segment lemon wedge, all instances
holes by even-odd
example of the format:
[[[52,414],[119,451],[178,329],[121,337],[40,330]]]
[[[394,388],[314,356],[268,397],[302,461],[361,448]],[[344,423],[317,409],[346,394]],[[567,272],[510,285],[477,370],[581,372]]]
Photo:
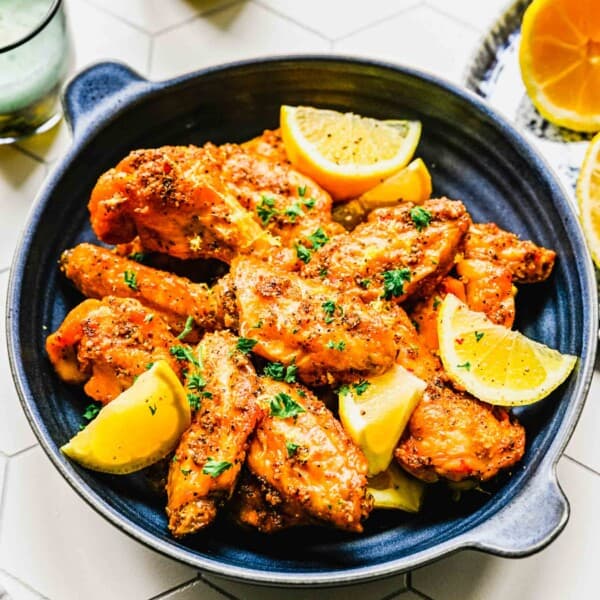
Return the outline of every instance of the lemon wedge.
[[[339,392],[339,414],[342,425],[353,440],[363,451],[367,459],[369,475],[374,475],[386,469],[392,460],[393,452],[416,405],[421,398],[427,384],[399,365],[395,365],[385,373],[360,382],[342,387]]]
[[[350,230],[363,220],[370,211],[380,207],[393,206],[402,201],[406,201],[420,204],[430,197],[432,190],[431,176],[423,160],[418,158],[403,168],[363,194],[359,198],[338,204],[334,208],[332,214],[333,220],[343,225],[346,229]]]
[[[577,183],[576,193],[579,204],[582,227],[595,263],[600,269],[600,134],[597,134],[591,141],[586,153]]]
[[[438,314],[438,334],[440,345],[440,354],[445,370],[452,380],[480,400],[496,405],[511,406],[530,404],[540,400],[548,395],[568,377],[578,359],[574,356],[563,354],[531,339],[520,333],[493,323],[482,313],[472,311],[453,294],[447,294],[441,305]]]
[[[386,470],[370,478],[368,482],[368,491],[374,499],[374,508],[393,509],[402,510],[408,512],[415,513],[419,511],[421,507],[425,492],[425,484],[415,478],[408,475],[396,464],[392,462]]]
[[[176,447],[181,436],[191,423],[191,412],[184,388],[167,362],[162,360],[156,362],[148,371],[139,376],[133,385],[101,409],[95,419],[60,449],[63,453],[86,468],[113,474],[125,474],[137,471],[163,458]]]
[[[419,142],[421,131],[421,123],[417,121],[382,121],[353,114],[301,106],[297,107],[283,105],[279,116],[283,142],[289,159],[298,170],[311,177],[331,194],[335,200],[355,197],[372,188],[409,163]]]

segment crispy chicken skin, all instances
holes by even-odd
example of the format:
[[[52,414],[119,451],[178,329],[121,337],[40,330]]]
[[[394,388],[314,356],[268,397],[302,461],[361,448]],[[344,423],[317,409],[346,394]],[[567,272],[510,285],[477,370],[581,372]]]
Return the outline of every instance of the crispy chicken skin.
[[[431,221],[427,227],[419,229],[411,217],[412,203],[401,203],[394,207],[377,209],[370,213],[367,222],[359,225],[350,233],[334,237],[314,254],[312,259],[302,271],[305,276],[315,278],[324,277],[325,282],[345,290],[356,289],[365,300],[374,300],[384,295],[384,272],[404,269],[408,270],[402,288],[393,296],[396,301],[401,302],[414,295],[421,297],[427,296],[454,265],[454,257],[471,221],[462,202],[440,198],[427,201],[421,206],[431,214]]]
[[[241,147],[248,152],[271,160],[276,163],[283,164],[290,164],[284,145],[280,129],[274,130],[265,130],[261,135],[241,144]]]
[[[511,270],[514,283],[530,283],[539,282],[547,279],[552,270],[556,256],[555,252],[539,246],[528,240],[521,240],[514,234],[503,230],[493,223],[485,224],[472,224],[469,229],[464,241],[464,258],[469,259],[477,259],[486,260],[501,264]]]
[[[240,335],[258,341],[252,350],[267,359],[288,364],[295,362],[301,379],[308,384],[331,384],[383,372],[392,365],[396,354],[392,318],[385,306],[366,306],[357,294],[350,292],[343,293],[321,282],[303,279],[297,275],[250,257],[240,257],[232,263],[231,273],[238,311]]]
[[[187,279],[143,265],[133,260],[120,256],[105,248],[87,243],[82,243],[72,249],[65,251],[61,257],[60,266],[61,270],[86,297],[101,299],[109,295],[135,298],[147,307],[152,309],[168,323],[175,335],[179,334],[184,328],[187,317],[191,315],[196,325],[195,330],[184,339],[188,342],[197,341],[198,329],[212,330],[223,327],[221,302],[217,292],[212,291],[204,284],[193,283]]]
[[[191,426],[183,435],[170,465],[167,486],[168,501],[166,510],[169,521],[169,528],[175,537],[179,537],[195,533],[210,524],[216,516],[218,510],[232,495],[241,469],[245,460],[249,437],[263,412],[257,400],[258,380],[253,367],[247,357],[236,349],[237,338],[228,332],[224,331],[206,335],[198,347],[202,375],[206,381],[201,406],[194,414]],[[215,476],[203,471],[209,461],[225,461],[227,468]]]
[[[262,382],[261,402],[268,408],[283,393],[305,411],[294,416],[286,417],[277,416],[273,411],[267,412],[258,425],[249,447],[247,462],[249,470],[279,494],[287,506],[286,511],[297,517],[304,513],[322,523],[327,523],[341,529],[358,532],[362,531],[362,522],[370,513],[372,502],[367,493],[367,460],[326,406],[306,388],[264,378]]]
[[[107,403],[133,384],[135,377],[146,371],[148,364],[163,359],[169,362],[175,373],[181,377],[181,367],[170,353],[170,348],[179,342],[170,332],[167,325],[161,318],[134,299],[112,297],[108,296],[101,301],[90,299],[83,302],[69,313],[57,331],[50,335],[46,341],[47,353],[58,375],[66,382],[76,384],[85,383],[84,390],[92,398],[103,403]]]

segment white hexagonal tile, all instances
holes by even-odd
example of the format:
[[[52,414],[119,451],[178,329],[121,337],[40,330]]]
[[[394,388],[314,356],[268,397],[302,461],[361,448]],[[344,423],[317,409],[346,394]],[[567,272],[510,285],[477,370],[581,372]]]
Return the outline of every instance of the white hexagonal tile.
[[[249,3],[237,3],[230,7],[194,20],[155,37],[150,75],[154,79],[163,79],[214,64],[264,55],[300,52],[322,51],[328,48],[328,42],[319,36],[306,30],[260,6]]]
[[[0,452],[11,455],[35,444],[36,440],[27,421],[20,404],[12,379],[9,366],[6,345],[5,316],[7,287],[9,273],[6,271],[0,274],[0,381],[4,382],[0,395],[0,404],[2,408],[2,418],[0,418]]]
[[[304,0],[300,2],[296,0],[255,0],[260,4],[268,7],[274,11],[333,40],[349,34],[355,31],[364,29],[373,23],[378,22],[390,17],[411,6],[419,4],[421,0],[372,0],[368,2],[324,2],[320,0]]]
[[[426,6],[421,6],[403,12],[399,15],[335,43],[333,49],[337,52],[366,55],[424,69],[446,78],[459,82],[467,59],[479,37],[478,32]]]
[[[199,14],[208,12],[230,3],[233,0],[168,0],[126,0],[88,0],[94,5],[111,13],[118,18],[144,30],[152,34],[180,24]]]
[[[161,596],[160,600],[227,600],[228,598],[205,582],[199,579],[189,584],[187,584],[173,591],[167,595]]]
[[[452,0],[452,3],[447,0],[425,0],[427,4],[437,9],[441,12],[451,17],[469,24],[482,31],[486,30],[500,14],[514,2],[513,0]]]
[[[473,551],[464,551],[414,572],[412,576],[412,586],[433,598],[448,600],[505,600],[509,598],[539,600],[591,599],[596,597],[598,560],[600,553],[600,521],[598,517],[598,506],[600,502],[600,477],[564,457],[558,468],[559,480],[571,504],[571,517],[563,533],[548,547],[536,555],[522,559],[504,559]]]
[[[312,588],[304,589],[294,589],[269,587],[240,583],[209,575],[205,575],[202,577],[216,587],[233,596],[245,600],[279,600],[284,597],[288,600],[346,600],[351,597],[379,600],[406,590],[406,577],[402,575],[378,581],[350,586],[345,586],[317,589]]]
[[[43,600],[43,597],[35,591],[28,587],[26,585],[0,570],[0,600]]]
[[[0,530],[0,563],[4,570],[50,598],[64,600],[122,600],[145,599],[167,591],[196,577],[194,570],[148,549],[119,531],[87,505],[61,477],[38,446],[10,459],[6,475],[6,490]]]
[[[11,263],[13,253],[30,208],[46,174],[46,169],[44,165],[13,148],[5,146],[0,148],[0,216],[0,270],[8,267]]]

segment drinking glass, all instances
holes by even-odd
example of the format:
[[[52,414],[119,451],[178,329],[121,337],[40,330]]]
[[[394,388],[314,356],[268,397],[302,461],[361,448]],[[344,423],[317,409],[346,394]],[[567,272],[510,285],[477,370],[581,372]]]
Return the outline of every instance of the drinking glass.
[[[29,135],[47,130],[57,123],[61,117],[59,97],[60,88],[68,70],[70,57],[70,45],[62,0],[0,0],[0,143],[10,143]]]

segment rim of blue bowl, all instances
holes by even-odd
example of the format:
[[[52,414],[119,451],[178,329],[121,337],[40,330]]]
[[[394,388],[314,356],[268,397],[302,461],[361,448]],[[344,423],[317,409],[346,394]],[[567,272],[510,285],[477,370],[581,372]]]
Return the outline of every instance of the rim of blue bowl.
[[[353,584],[392,576],[424,565],[462,549],[472,548],[490,551],[499,556],[514,557],[529,555],[542,549],[558,535],[566,523],[566,517],[549,536],[523,551],[505,551],[500,548],[490,550],[489,546],[479,547],[479,543],[467,531],[453,538],[409,556],[363,567],[354,567],[340,571],[279,573],[235,566],[199,555],[174,541],[165,542],[127,519],[103,500],[79,475],[68,461],[63,457],[50,436],[33,415],[29,405],[34,402],[23,365],[19,358],[20,342],[13,313],[13,306],[18,306],[21,296],[21,274],[40,215],[50,199],[50,192],[89,138],[106,124],[118,118],[123,111],[137,102],[163,90],[212,73],[271,64],[296,62],[311,63],[348,63],[398,72],[428,82],[458,97],[495,122],[513,146],[530,159],[534,167],[562,202],[573,223],[579,222],[568,195],[546,161],[504,117],[473,92],[429,72],[390,62],[349,55],[293,54],[272,56],[236,61],[215,65],[160,82],[153,82],[140,77],[143,86],[127,97],[119,106],[99,115],[74,136],[72,146],[47,177],[35,199],[17,245],[11,266],[7,297],[6,326],[10,368],[24,412],[40,444],[56,468],[76,492],[97,512],[122,531],[155,551],[207,572],[235,580],[271,586],[324,587]],[[592,294],[587,303],[589,317],[584,333],[590,344],[587,358],[580,363],[581,376],[555,437],[549,445],[538,467],[555,478],[556,466],[578,422],[591,382],[597,345],[598,307],[595,271],[580,227],[575,226],[570,229],[571,240],[582,251],[584,279]],[[118,65],[135,74],[128,66],[117,62],[101,62],[89,66],[73,77],[72,81],[103,64]],[[525,491],[519,488],[518,495]]]

